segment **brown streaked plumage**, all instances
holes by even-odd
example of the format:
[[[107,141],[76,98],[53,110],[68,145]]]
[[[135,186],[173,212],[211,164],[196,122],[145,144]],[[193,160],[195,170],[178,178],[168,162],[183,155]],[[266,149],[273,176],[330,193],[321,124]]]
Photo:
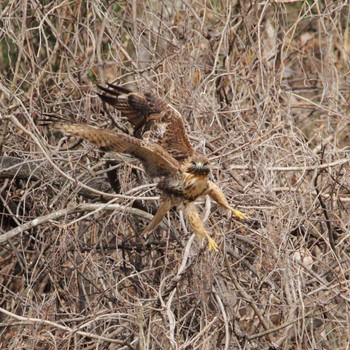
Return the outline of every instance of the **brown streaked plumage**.
[[[178,111],[161,99],[150,93],[141,94],[112,84],[108,84],[108,88],[99,85],[99,87],[105,94],[98,94],[103,101],[113,106],[120,111],[122,116],[126,117],[133,126],[135,137],[151,141],[158,144],[176,159],[180,162],[184,161],[195,155],[195,151],[190,143],[187,135],[182,117]]]
[[[108,88],[98,85],[104,93],[99,95],[103,101],[113,106],[121,112],[122,116],[127,118],[134,128],[134,136],[139,138],[148,139],[158,144],[174,157],[181,165],[182,169],[188,167],[190,173],[190,165],[193,160],[201,159],[210,167],[209,159],[195,152],[189,141],[182,117],[178,111],[161,99],[156,97],[150,93],[144,94],[133,92],[123,87],[111,84],[107,84]],[[203,194],[208,194],[212,200],[216,202],[223,208],[230,210],[237,219],[245,219],[248,217],[243,213],[234,209],[230,206],[220,188],[212,182],[208,180],[208,186],[207,191]]]
[[[230,206],[220,188],[208,179],[211,168],[209,160],[203,155],[196,153],[189,141],[182,117],[178,111],[161,99],[150,93],[141,94],[133,92],[123,87],[108,84],[108,87],[98,86],[104,93],[99,95],[103,101],[115,107],[133,126],[134,137],[125,134],[115,133],[86,125],[60,122],[50,119],[54,128],[85,139],[105,151],[109,151],[129,154],[140,160],[144,167],[146,172],[150,177],[159,179],[157,187],[161,192],[161,204],[153,219],[144,230],[145,233],[152,231],[158,225],[169,210],[174,207],[183,211],[193,232],[201,239],[206,238],[210,249],[217,250],[217,244],[209,235],[193,203],[199,197],[208,195],[222,207],[229,210],[239,219],[247,219],[246,215],[234,209]]]
[[[187,208],[191,203],[208,191],[209,186],[208,177],[210,170],[210,164],[204,156],[197,156],[182,165],[165,150],[160,145],[124,134],[111,132],[106,130],[102,130],[88,125],[63,122],[51,117],[44,124],[49,124],[55,129],[83,138],[107,152],[113,152],[129,154],[140,160],[147,174],[153,178],[159,178],[159,182],[157,186],[162,192],[161,199],[161,205],[151,222],[144,230],[145,233],[153,230],[160,222],[166,213],[174,206],[184,210],[186,215],[189,213],[188,219],[189,223],[197,237],[208,239],[210,249],[218,250],[215,242],[209,235],[203,225],[192,223],[191,220],[200,216]]]
[[[114,152],[126,154],[129,154],[140,160],[144,167],[146,172],[150,178],[171,176],[180,170],[180,164],[161,147],[159,145],[124,134],[111,132],[106,130],[102,130],[95,127],[83,124],[67,123],[66,122],[52,121],[50,124],[53,128],[85,139],[106,152]]]

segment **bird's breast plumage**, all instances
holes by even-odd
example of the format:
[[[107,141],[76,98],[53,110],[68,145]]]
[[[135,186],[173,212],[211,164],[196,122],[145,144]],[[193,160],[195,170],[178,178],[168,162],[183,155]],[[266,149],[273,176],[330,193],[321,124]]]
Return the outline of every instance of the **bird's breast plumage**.
[[[206,192],[208,188],[208,181],[207,176],[197,176],[192,174],[188,174],[184,173],[186,174],[179,175],[179,177],[174,176],[170,177],[163,177],[159,182],[157,187],[164,193],[169,196],[172,197],[174,202],[181,201],[190,202],[195,200]]]
[[[200,176],[192,174],[186,174],[184,175],[183,184],[183,190],[184,198],[189,200],[193,200],[204,194],[208,187],[208,180],[207,176]]]

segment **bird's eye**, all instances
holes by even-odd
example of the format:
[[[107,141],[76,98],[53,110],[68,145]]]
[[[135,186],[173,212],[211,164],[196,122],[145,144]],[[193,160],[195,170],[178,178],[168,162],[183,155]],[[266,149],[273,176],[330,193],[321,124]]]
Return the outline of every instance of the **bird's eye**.
[[[193,161],[190,163],[194,166],[196,166],[196,162],[194,161]]]

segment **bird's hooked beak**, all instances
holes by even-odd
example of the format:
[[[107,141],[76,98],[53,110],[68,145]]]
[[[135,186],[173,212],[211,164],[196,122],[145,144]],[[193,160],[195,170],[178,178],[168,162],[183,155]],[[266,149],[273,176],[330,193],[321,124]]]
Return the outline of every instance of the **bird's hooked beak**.
[[[206,161],[202,161],[192,161],[188,169],[188,172],[197,175],[208,175],[210,171],[210,164]]]
[[[202,170],[204,167],[204,162],[196,162],[196,166],[198,170]]]

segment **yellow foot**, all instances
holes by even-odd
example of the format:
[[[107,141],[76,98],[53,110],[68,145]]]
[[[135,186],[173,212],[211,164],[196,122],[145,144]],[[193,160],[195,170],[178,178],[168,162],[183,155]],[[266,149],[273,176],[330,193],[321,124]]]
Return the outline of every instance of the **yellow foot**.
[[[209,249],[210,250],[214,249],[212,250],[217,251],[218,251],[218,246],[214,239],[212,239],[212,238],[208,236],[208,238],[207,236]]]
[[[237,219],[241,220],[248,219],[248,216],[245,214],[237,210],[231,208],[231,210],[233,214],[234,215],[235,215]]]

